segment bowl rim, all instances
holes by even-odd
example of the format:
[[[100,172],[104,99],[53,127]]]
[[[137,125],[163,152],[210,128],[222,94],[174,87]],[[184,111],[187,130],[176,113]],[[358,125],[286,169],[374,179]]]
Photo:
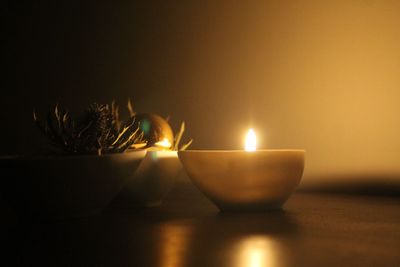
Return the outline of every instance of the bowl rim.
[[[307,151],[304,149],[258,149],[255,151],[248,151],[236,149],[232,150],[212,149],[206,149],[204,150],[190,150],[178,151],[178,154],[191,153],[246,153],[251,154],[259,152],[268,152],[272,153],[289,152],[297,152],[304,153]]]
[[[55,160],[76,159],[101,158],[120,157],[128,155],[137,154],[139,154],[137,155],[143,154],[142,158],[146,157],[147,151],[146,149],[139,149],[141,150],[127,151],[120,153],[109,153],[100,155],[94,154],[81,154],[73,155],[75,154],[57,155],[58,154],[51,155],[53,154],[45,155],[0,155],[0,161],[11,161],[9,160],[16,161],[49,160]]]

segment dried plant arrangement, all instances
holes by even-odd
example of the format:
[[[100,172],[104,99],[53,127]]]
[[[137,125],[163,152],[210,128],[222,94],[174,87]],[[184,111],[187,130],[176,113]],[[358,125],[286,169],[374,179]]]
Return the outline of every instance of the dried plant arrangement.
[[[111,105],[94,103],[89,106],[82,116],[77,119],[72,118],[67,110],[62,108],[58,105],[49,111],[46,119],[42,121],[39,117],[36,111],[33,111],[33,119],[38,128],[42,133],[58,151],[68,154],[96,154],[100,155],[110,153],[120,153],[130,149],[137,149],[149,147],[160,147],[164,149],[177,151],[186,149],[192,144],[192,140],[180,146],[183,134],[185,130],[185,123],[182,122],[179,132],[174,136],[168,121],[155,114],[137,114],[133,109],[132,101],[129,99],[127,104],[128,118],[123,120],[120,115],[119,106],[113,101]]]
[[[135,118],[131,116],[126,120],[120,119],[118,106],[114,102],[110,105],[106,104],[91,104],[84,114],[80,118],[76,120],[71,117],[68,111],[63,109],[56,105],[54,109],[50,110],[45,121],[41,121],[35,111],[33,113],[33,118],[38,128],[48,139],[54,147],[68,154],[95,154],[118,153],[126,151],[128,149],[137,149],[145,146],[146,142],[143,138],[143,133],[135,123]]]

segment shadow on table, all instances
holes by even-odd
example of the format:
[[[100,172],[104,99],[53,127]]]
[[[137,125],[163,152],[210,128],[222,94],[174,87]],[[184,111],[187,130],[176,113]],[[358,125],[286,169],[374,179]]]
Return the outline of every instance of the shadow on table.
[[[290,254],[285,248],[286,242],[293,242],[293,237],[297,232],[297,225],[284,210],[264,213],[236,214],[213,213],[209,216],[180,218],[144,218],[107,215],[88,217],[74,220],[59,222],[46,222],[30,225],[28,229],[20,229],[14,240],[18,246],[18,255],[13,255],[17,266],[25,266],[39,264],[43,266],[156,266],[164,267],[201,266],[283,266],[290,258]]]
[[[41,266],[144,266],[176,267],[185,266],[284,266],[291,258],[288,243],[295,242],[299,227],[288,211],[281,210],[258,213],[222,213],[193,187],[177,187],[163,205],[157,208],[142,210],[111,210],[100,215],[60,221],[45,221],[18,225],[11,234],[12,242],[17,249],[16,255],[10,255],[17,265],[22,266],[40,265]]]

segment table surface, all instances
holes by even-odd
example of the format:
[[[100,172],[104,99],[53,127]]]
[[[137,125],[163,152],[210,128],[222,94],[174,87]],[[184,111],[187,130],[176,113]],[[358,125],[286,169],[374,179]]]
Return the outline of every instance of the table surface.
[[[241,213],[232,214],[222,213],[190,184],[180,184],[170,193],[162,206],[141,211],[111,210],[95,216],[54,222],[38,222],[25,225],[13,223],[7,230],[8,259],[20,266],[141,266],[173,267],[190,266],[236,266],[247,267],[282,266],[400,266],[400,198],[395,196],[377,196],[319,193],[294,193],[281,211],[245,214]]]

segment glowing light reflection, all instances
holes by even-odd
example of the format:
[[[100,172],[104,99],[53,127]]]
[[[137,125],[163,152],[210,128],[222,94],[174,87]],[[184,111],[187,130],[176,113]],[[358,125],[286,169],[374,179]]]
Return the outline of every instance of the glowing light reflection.
[[[183,248],[188,246],[189,239],[191,236],[191,229],[185,226],[180,224],[169,223],[164,225],[161,229],[161,233],[162,243],[160,259],[161,261],[159,267],[181,267],[185,266],[185,257]]]
[[[272,267],[279,266],[278,262],[277,249],[274,241],[268,237],[262,236],[253,236],[245,239],[240,242],[238,248],[238,257],[236,261],[238,267]]]

